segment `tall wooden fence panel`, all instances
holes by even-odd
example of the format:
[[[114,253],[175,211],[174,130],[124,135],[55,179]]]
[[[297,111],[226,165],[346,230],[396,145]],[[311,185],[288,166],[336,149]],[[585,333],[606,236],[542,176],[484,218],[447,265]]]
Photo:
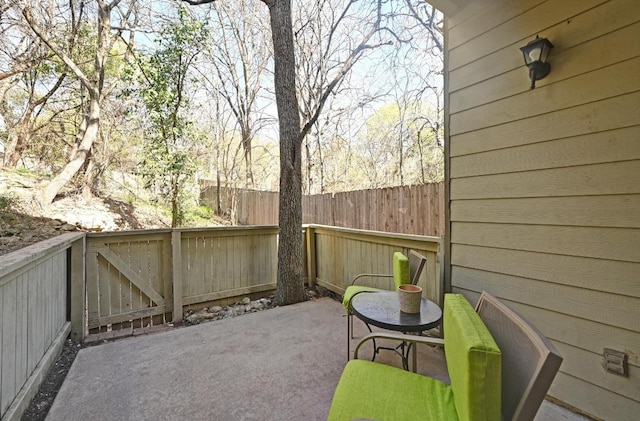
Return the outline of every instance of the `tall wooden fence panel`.
[[[53,363],[71,329],[71,309],[69,303],[71,273],[69,267],[72,260],[71,249],[79,248],[82,253],[84,234],[70,233],[44,241],[0,257],[0,419],[7,420],[19,419],[38,389],[48,370]]]
[[[316,224],[408,234],[415,234],[440,237],[444,235],[444,183],[439,183],[397,187],[305,196],[302,196],[303,224]],[[279,193],[240,189],[236,192],[235,203],[235,211],[228,211],[236,216],[237,223],[244,225],[273,225],[278,223],[278,213]],[[215,205],[214,187],[210,183],[203,183],[201,198]],[[232,193],[227,189],[223,189],[223,196],[227,197]],[[233,201],[226,202],[230,207]]]

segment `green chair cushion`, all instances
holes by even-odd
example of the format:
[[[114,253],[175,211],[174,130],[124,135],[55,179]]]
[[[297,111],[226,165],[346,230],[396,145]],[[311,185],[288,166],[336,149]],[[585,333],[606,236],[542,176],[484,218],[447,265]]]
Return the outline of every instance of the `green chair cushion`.
[[[353,296],[358,293],[363,292],[367,292],[380,291],[380,289],[375,288],[366,286],[358,285],[349,285],[346,289],[344,294],[342,304],[345,309],[349,309],[349,304]]]
[[[403,253],[399,252],[395,252],[393,256],[393,271],[395,287],[397,289],[399,285],[407,284],[411,283],[410,272],[410,267],[409,260]]]
[[[411,283],[409,260],[402,252],[395,252],[393,256],[393,271],[394,281],[396,289],[399,285]],[[350,301],[355,294],[365,291],[379,291],[382,289],[361,285],[350,285],[345,290],[342,302],[344,308],[348,309]]]
[[[341,421],[357,419],[373,419],[377,421],[445,420],[450,421],[458,420],[452,392],[450,387],[440,381],[393,367],[364,360],[352,360],[346,365],[335,392],[331,408],[328,417],[328,421]]]
[[[464,296],[459,294],[446,294],[445,298],[443,322],[445,345],[445,353],[451,384],[451,388],[455,397],[455,404],[460,420],[469,421],[492,421],[501,419],[501,353],[492,336],[478,314]]]

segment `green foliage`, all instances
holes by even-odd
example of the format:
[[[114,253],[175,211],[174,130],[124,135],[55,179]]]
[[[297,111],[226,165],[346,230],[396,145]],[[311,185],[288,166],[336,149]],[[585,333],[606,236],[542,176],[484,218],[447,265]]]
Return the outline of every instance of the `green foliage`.
[[[188,14],[185,8],[180,7],[178,11],[178,21],[170,24],[163,28],[157,41],[159,49],[141,63],[140,95],[148,113],[148,123],[147,144],[144,150],[140,171],[145,183],[145,187],[159,191],[161,196],[172,204],[172,226],[179,226],[184,220],[184,204],[187,198],[186,187],[190,183],[197,168],[196,162],[189,150],[195,142],[197,134],[192,120],[186,115],[189,103],[186,93],[189,71],[208,37],[206,23],[200,22]]]
[[[198,206],[192,206],[185,209],[183,217],[183,222],[191,226],[204,226],[209,225],[211,221],[214,217],[214,213],[212,208],[208,205],[200,205]]]
[[[0,214],[4,214],[12,211],[13,207],[17,204],[17,200],[14,196],[9,193],[7,194],[0,194]]]

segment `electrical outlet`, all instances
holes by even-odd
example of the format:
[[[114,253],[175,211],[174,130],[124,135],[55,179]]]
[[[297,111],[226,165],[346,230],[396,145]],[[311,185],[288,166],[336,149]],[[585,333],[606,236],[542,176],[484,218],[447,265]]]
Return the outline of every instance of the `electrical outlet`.
[[[603,355],[604,356],[603,365],[606,371],[609,373],[620,375],[626,377],[628,376],[627,359],[627,355],[623,352],[611,349],[605,348]]]

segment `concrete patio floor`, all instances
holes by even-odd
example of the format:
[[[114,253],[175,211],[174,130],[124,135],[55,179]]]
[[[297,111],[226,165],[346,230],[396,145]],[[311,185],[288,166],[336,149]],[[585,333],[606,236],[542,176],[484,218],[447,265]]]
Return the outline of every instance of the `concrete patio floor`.
[[[346,322],[341,304],[327,297],[295,305],[277,308],[229,319],[142,336],[128,338],[83,349],[79,352],[49,413],[47,420],[195,420],[324,420],[327,416],[334,390],[346,361]],[[586,420],[574,413],[545,401],[535,421]],[[440,353],[428,347],[420,347],[419,371],[442,379],[444,373],[433,373],[432,359],[443,358]],[[381,360],[399,366],[399,357],[386,353]],[[364,324],[355,321],[356,335],[365,334]],[[370,348],[364,353],[370,355]]]

